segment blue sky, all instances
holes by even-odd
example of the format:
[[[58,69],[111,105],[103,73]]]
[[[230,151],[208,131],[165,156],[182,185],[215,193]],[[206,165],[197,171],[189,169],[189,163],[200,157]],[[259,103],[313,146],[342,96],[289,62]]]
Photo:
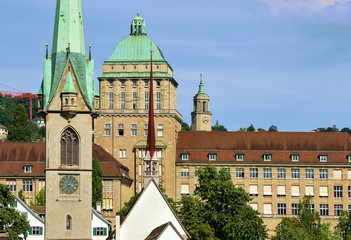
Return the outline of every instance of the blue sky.
[[[213,124],[217,121],[233,131],[252,125],[266,129],[271,125],[277,125],[279,130],[294,131],[309,131],[318,127],[326,127],[336,124],[338,128],[351,127],[351,101],[348,94],[351,88],[351,0],[221,0],[217,1],[179,0],[124,1],[108,0],[92,1],[82,0],[86,45],[92,44],[96,78],[101,74],[103,61],[109,57],[116,44],[123,38],[129,35],[130,23],[138,11],[146,22],[147,34],[161,49],[166,59],[174,69],[174,77],[179,84],[178,91],[178,110],[183,116],[185,122],[190,123],[190,113],[192,109],[192,99],[198,88],[199,76],[202,72],[206,91],[210,97],[210,106]],[[42,76],[42,59],[45,53],[45,42],[51,46],[56,0],[36,0],[34,1],[4,1],[0,10],[1,35],[0,42],[0,82],[24,91],[36,93],[39,89]],[[1,86],[0,90],[9,90]]]

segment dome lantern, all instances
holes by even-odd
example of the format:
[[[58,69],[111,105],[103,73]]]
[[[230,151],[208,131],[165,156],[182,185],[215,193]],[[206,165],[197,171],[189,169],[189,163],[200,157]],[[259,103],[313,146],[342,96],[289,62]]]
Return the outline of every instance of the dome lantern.
[[[137,16],[132,20],[131,27],[131,31],[130,35],[146,35],[146,30],[145,21],[139,15],[139,13],[137,13]]]

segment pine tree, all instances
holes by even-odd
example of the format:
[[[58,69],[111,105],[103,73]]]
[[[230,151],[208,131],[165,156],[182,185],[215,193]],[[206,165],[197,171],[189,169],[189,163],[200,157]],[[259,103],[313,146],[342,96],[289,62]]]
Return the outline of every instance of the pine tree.
[[[28,115],[26,114],[24,106],[22,104],[18,104],[14,112],[11,124],[8,131],[7,141],[12,142],[31,142],[32,138],[32,132],[29,123]]]

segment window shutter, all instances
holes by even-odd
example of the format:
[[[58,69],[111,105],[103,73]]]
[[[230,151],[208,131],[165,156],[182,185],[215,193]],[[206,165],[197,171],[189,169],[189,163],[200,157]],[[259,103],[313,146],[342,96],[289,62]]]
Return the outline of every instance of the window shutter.
[[[305,195],[315,196],[314,195],[314,186],[306,186],[305,191],[306,189]]]
[[[189,185],[187,184],[183,184],[185,185],[181,185],[181,194],[185,195],[189,195]]]
[[[97,230],[96,228],[93,228],[93,236],[96,236]]]
[[[103,235],[106,236],[107,234],[107,228],[103,228]]]
[[[291,186],[291,192],[292,190],[291,195],[292,196],[300,196],[300,186]]]
[[[29,235],[32,235],[32,227],[29,227]]]
[[[252,194],[258,194],[258,189],[257,185],[250,185],[249,188],[249,193]]]
[[[272,186],[270,185],[266,185],[262,186],[264,187],[264,195],[272,195]]]
[[[264,214],[272,214],[272,204],[264,204]]]
[[[23,212],[23,214],[27,219],[28,217],[28,213],[27,212]]]
[[[351,170],[348,170],[348,180],[351,180]]]
[[[43,235],[43,227],[40,227],[39,230],[39,234],[42,235]]]
[[[286,186],[284,185],[280,185],[282,186],[277,186],[278,195],[286,195]]]
[[[257,203],[253,203],[249,205],[253,208],[252,209],[259,211],[258,210],[258,204]]]
[[[334,170],[334,180],[341,180],[342,178],[342,171],[340,170]]]
[[[328,186],[320,186],[320,196],[324,197],[328,197]]]

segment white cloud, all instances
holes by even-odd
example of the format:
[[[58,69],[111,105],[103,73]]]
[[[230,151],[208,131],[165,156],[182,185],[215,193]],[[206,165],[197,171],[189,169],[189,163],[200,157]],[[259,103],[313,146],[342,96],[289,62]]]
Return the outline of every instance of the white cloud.
[[[304,9],[306,9],[312,11],[319,11],[325,8],[333,6],[336,7],[344,8],[346,3],[351,3],[351,0],[260,0],[263,2],[269,5],[270,9],[275,13],[279,12],[281,10],[294,11],[298,11]]]

